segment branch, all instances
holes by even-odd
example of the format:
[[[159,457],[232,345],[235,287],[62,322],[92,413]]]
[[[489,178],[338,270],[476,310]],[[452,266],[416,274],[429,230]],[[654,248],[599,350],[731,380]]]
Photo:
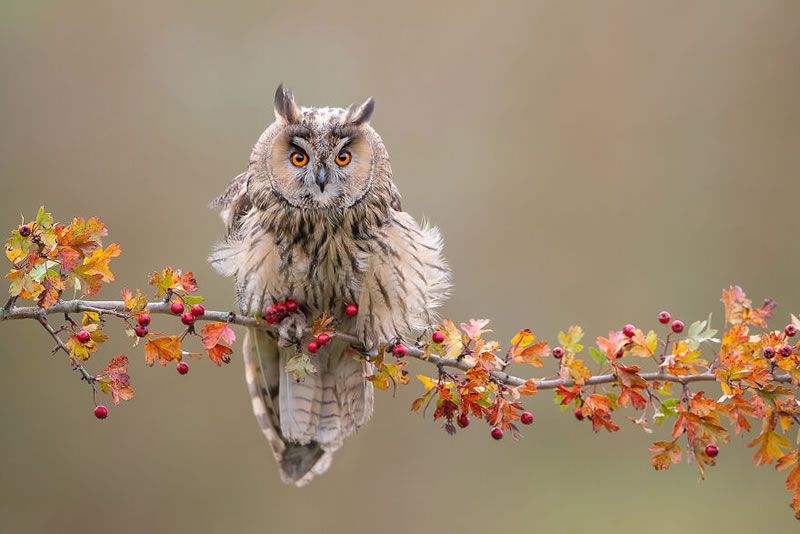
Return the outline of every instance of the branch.
[[[71,300],[58,303],[47,309],[36,307],[13,307],[4,315],[0,316],[0,321],[24,319],[37,319],[57,341],[60,349],[69,352],[45,319],[46,315],[93,312],[125,318],[130,317],[126,312],[125,304],[121,301],[93,301]],[[279,326],[231,312],[207,311],[195,321],[224,322],[241,326],[279,333]],[[474,366],[462,358],[446,358],[431,354],[426,357],[423,351],[416,347],[407,347],[407,355],[435,365],[440,368],[447,367],[467,371]],[[641,378],[647,381],[658,381],[679,383],[683,385],[694,382],[714,382],[718,379],[711,371],[683,377],[676,377],[663,372],[640,373]],[[490,375],[492,379],[512,387],[522,386],[530,380],[495,370]],[[575,381],[559,379],[532,379],[538,390],[552,390],[559,386],[570,387],[575,386]],[[618,378],[615,374],[595,375],[584,382],[584,386],[607,384],[617,382]],[[170,309],[170,302],[148,303],[145,309],[151,314],[162,314],[174,316]],[[364,350],[360,340],[353,335],[337,332],[336,337],[342,340],[349,341],[355,348]],[[791,383],[790,375],[777,375],[771,381],[781,383]],[[94,378],[78,364],[84,379]],[[311,328],[304,328],[304,336],[312,333]]]

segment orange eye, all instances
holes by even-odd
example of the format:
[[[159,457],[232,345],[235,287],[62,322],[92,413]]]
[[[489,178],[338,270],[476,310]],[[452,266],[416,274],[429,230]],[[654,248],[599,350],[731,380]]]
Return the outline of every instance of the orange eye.
[[[342,151],[337,155],[336,159],[336,163],[341,166],[345,166],[349,163],[351,159],[351,155],[349,151]]]
[[[296,151],[291,154],[290,158],[294,166],[299,167],[305,166],[308,162],[308,156],[302,152]]]

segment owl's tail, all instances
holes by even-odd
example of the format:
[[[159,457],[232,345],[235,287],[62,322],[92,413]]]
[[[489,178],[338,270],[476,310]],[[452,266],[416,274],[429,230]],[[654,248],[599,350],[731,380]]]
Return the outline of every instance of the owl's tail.
[[[347,343],[334,340],[311,358],[317,373],[307,375],[304,381],[298,383],[292,374],[285,371],[286,364],[295,353],[294,348],[280,348],[274,335],[260,330],[248,329],[243,346],[246,377],[256,419],[270,444],[281,471],[282,481],[300,486],[307,484],[314,476],[324,473],[330,466],[333,453],[341,446],[344,439],[368,421],[373,409],[373,387],[364,377],[363,363],[346,355]]]

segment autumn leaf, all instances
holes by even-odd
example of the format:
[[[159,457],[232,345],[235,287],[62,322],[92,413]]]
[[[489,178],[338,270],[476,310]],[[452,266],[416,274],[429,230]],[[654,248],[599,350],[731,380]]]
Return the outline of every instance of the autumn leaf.
[[[445,338],[441,345],[445,349],[442,357],[449,358],[456,358],[461,354],[463,347],[462,335],[453,322],[449,320],[444,320],[442,323]]]
[[[795,449],[790,452],[779,459],[776,464],[776,470],[781,471],[791,469],[786,480],[786,489],[793,492],[791,503],[792,508],[795,512],[795,517],[800,519],[800,460],[800,449]]]
[[[323,315],[313,323],[312,328],[312,335],[316,337],[323,333],[333,336],[336,334],[335,328],[333,327],[333,323],[336,318],[333,316],[328,316],[327,312],[323,312]]]
[[[131,400],[133,396],[134,390],[130,385],[130,381],[127,368],[128,359],[125,355],[122,355],[112,360],[103,372],[99,373],[95,376],[103,392],[110,392],[112,396],[112,400],[115,405],[119,404],[120,399],[125,400]]]
[[[169,291],[193,292],[197,290],[197,284],[192,272],[188,272],[183,276],[180,270],[174,270],[168,266],[160,272],[156,271],[149,275],[148,284],[156,288],[156,299]]]
[[[134,295],[129,289],[123,289],[122,294],[124,303],[127,310],[134,314],[143,310],[147,305],[147,300],[138,288]]]
[[[434,386],[433,380],[430,378],[426,376],[422,375],[416,375],[416,378],[420,380],[423,384],[426,390],[427,391],[431,390]]]
[[[773,459],[778,459],[783,458],[784,454],[781,448],[788,449],[792,448],[790,443],[786,437],[779,434],[774,431],[777,421],[777,414],[773,412],[771,416],[764,420],[763,428],[761,433],[757,438],[747,445],[748,448],[758,447],[753,457],[753,462],[760,466],[766,463],[772,463]]]
[[[73,270],[77,275],[85,279],[90,279],[99,276],[102,281],[106,283],[114,280],[114,276],[109,269],[108,265],[112,257],[120,256],[121,250],[118,245],[112,243],[106,249],[98,248],[89,257],[85,258],[82,265],[76,266]]]
[[[536,367],[542,367],[543,363],[540,358],[546,356],[550,353],[550,348],[545,340],[534,344],[536,336],[532,335],[529,329],[520,330],[512,339],[510,348],[506,356],[516,363],[526,363]]]
[[[596,341],[597,346],[604,352],[607,359],[611,361],[621,356],[622,352],[629,341],[629,338],[620,331],[610,331],[608,338],[598,337]]]
[[[609,432],[616,431],[620,428],[610,420],[610,412],[612,408],[610,399],[604,395],[592,394],[584,400],[583,411],[584,416],[589,417],[591,421],[594,432],[598,432],[601,428],[605,428]]]
[[[580,393],[580,386],[576,385],[569,389],[565,388],[564,386],[559,384],[556,388],[554,397],[556,402],[561,405],[563,410],[572,402],[574,398],[577,398]]]
[[[574,353],[570,353],[562,359],[559,371],[559,376],[564,380],[572,380],[577,384],[584,384],[586,380],[591,377],[591,373],[583,364],[583,360],[577,360]]]
[[[619,405],[623,407],[630,401],[635,409],[643,409],[646,405],[646,399],[640,394],[647,390],[648,384],[638,373],[640,369],[636,366],[627,367],[617,364],[616,369],[621,389],[618,401]]]
[[[206,348],[209,358],[220,367],[223,362],[223,357],[228,354],[232,354],[232,349],[222,344],[219,343],[210,348]]]
[[[46,309],[57,303],[60,297],[60,292],[66,288],[65,283],[60,276],[54,273],[52,273],[47,275],[43,282],[43,290],[38,299],[37,303],[39,307]]]
[[[157,359],[160,365],[165,366],[169,361],[181,359],[180,340],[177,336],[165,336],[157,338],[150,338],[145,342],[145,348],[146,364],[151,367]]]
[[[188,272],[185,274],[181,275],[181,271],[176,271],[177,277],[175,281],[174,289],[180,290],[188,292],[193,292],[197,291],[198,287],[195,279],[192,272]]]
[[[648,449],[652,452],[657,453],[651,457],[651,462],[656,470],[667,470],[672,464],[676,464],[680,462],[682,458],[681,447],[677,444],[677,440],[671,441],[657,441]]]
[[[649,358],[653,356],[657,349],[658,339],[656,334],[652,329],[645,336],[642,331],[637,329],[632,339],[633,343],[630,352],[635,357]]]
[[[584,346],[579,343],[584,335],[582,328],[579,326],[570,326],[567,333],[559,332],[559,343],[566,353],[573,352],[578,353],[583,350]]]
[[[219,322],[205,324],[201,330],[203,347],[207,350],[216,346],[221,339],[229,345],[233,345],[236,338],[234,331],[229,327],[227,323]]]
[[[463,321],[460,325],[461,330],[465,333],[470,340],[477,341],[483,333],[491,332],[491,330],[483,328],[489,323],[489,320],[483,319],[475,320],[477,319],[471,319],[469,324],[463,323]]]

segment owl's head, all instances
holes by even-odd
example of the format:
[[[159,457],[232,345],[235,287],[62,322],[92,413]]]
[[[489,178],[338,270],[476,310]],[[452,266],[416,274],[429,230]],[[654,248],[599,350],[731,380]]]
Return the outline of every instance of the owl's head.
[[[358,107],[342,108],[314,108],[298,107],[291,92],[280,85],[276,91],[274,104],[276,120],[264,133],[254,149],[251,162],[260,177],[269,180],[272,192],[293,207],[307,209],[347,208],[360,201],[370,190],[374,181],[391,176],[387,155],[381,139],[369,124],[374,108],[374,101],[371,97]]]

